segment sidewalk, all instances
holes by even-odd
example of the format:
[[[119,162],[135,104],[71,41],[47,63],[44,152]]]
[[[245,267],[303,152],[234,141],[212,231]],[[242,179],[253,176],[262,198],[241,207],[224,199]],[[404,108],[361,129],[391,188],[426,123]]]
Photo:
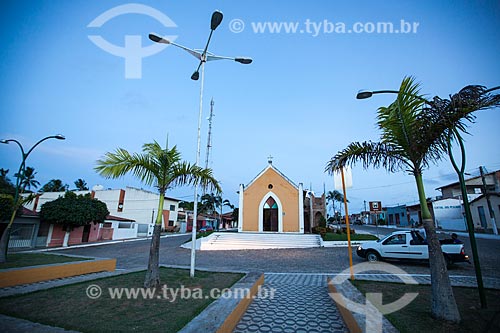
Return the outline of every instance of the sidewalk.
[[[235,329],[234,333],[255,332],[292,332],[314,330],[325,332],[346,332],[346,326],[335,303],[328,294],[327,278],[339,275],[335,273],[265,273],[264,289],[275,289],[273,297],[257,297],[248,308]],[[136,270],[122,270],[115,272],[97,273],[13,287],[0,289],[0,297],[23,294],[39,290],[43,290],[59,286],[93,280],[99,278],[128,273]],[[70,332],[63,329],[30,322],[26,320],[0,315],[0,331],[21,333],[36,332]],[[356,274],[354,279],[388,282],[402,282],[399,275],[389,274]],[[475,276],[451,275],[450,279],[453,286],[477,287]],[[418,284],[431,285],[430,274],[403,274],[416,280]],[[337,289],[349,299],[357,300],[359,292],[353,287]],[[485,287],[500,290],[500,279],[484,277],[483,280]],[[358,299],[358,303],[364,303]]]
[[[347,328],[336,305],[329,295],[326,280],[326,276],[301,274],[294,275],[286,274],[270,274],[266,273],[263,288],[274,293],[263,296],[258,296],[250,305],[235,328],[234,333],[257,332],[328,332],[341,333],[346,332]]]

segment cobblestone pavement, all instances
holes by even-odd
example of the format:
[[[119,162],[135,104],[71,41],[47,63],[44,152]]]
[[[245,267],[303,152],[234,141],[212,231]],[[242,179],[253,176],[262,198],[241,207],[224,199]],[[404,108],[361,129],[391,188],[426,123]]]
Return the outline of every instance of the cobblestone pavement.
[[[236,327],[233,333],[262,332],[344,332],[348,331],[334,302],[328,294],[326,276],[320,275],[309,275],[265,274],[264,289],[272,292],[263,294],[252,302]]]

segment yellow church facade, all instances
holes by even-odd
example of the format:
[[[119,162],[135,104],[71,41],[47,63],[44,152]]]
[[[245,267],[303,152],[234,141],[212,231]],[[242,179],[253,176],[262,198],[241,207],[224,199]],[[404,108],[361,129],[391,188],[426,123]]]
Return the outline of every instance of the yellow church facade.
[[[239,208],[238,231],[242,232],[297,233],[304,233],[304,200],[303,187],[302,183],[296,185],[282,173],[269,161],[268,166],[261,172],[247,185],[240,184],[239,195]]]

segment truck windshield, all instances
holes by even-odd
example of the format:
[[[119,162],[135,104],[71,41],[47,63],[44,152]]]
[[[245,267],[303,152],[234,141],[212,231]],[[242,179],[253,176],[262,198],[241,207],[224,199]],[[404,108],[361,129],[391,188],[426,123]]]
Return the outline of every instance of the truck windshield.
[[[390,235],[387,235],[384,237],[376,241],[379,242],[383,242],[384,241],[392,235],[393,234],[388,234]]]

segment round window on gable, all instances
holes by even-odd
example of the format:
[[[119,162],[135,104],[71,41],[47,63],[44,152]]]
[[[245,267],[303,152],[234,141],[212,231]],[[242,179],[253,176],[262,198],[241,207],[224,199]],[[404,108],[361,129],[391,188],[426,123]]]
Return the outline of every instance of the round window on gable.
[[[269,184],[268,187],[268,189],[273,189],[273,185],[271,184]]]

